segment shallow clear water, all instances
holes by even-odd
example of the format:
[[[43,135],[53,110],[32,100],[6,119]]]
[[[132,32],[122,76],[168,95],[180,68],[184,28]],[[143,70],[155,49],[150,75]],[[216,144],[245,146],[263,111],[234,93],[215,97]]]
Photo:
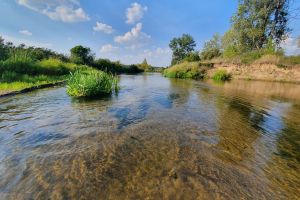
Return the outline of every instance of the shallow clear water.
[[[0,199],[218,199],[298,199],[300,192],[300,85],[267,82],[235,81],[223,84],[186,80],[165,79],[159,73],[135,76],[123,75],[121,81],[122,88],[118,95],[96,100],[76,100],[67,96],[64,87],[41,90],[26,94],[0,99]]]

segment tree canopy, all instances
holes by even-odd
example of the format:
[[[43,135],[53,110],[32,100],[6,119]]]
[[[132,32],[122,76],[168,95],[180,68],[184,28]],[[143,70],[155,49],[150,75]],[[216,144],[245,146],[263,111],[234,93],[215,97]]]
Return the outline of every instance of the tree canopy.
[[[221,36],[219,34],[215,34],[212,39],[206,42],[205,43],[203,48],[200,54],[200,58],[203,60],[209,60],[213,58],[217,57],[221,55],[221,47],[222,45],[221,40]]]
[[[288,12],[290,0],[261,0],[257,1],[249,0],[239,0],[239,4],[237,13],[232,17],[232,25],[231,29],[227,35],[227,40],[231,38],[230,44],[235,44],[239,50],[243,51],[260,49],[269,43],[270,40],[279,46],[282,40],[286,38],[287,34],[290,30],[288,27]]]
[[[73,47],[70,51],[71,53],[70,60],[75,63],[78,64],[91,64],[93,62],[94,58],[94,54],[92,53],[90,48],[81,46],[82,45],[80,45]]]
[[[196,44],[193,38],[193,37],[188,34],[183,34],[182,36],[177,38],[173,38],[170,42],[169,46],[173,52],[172,59],[172,65],[175,64],[179,63],[184,60],[187,55],[191,52],[193,52],[195,47],[196,47]]]

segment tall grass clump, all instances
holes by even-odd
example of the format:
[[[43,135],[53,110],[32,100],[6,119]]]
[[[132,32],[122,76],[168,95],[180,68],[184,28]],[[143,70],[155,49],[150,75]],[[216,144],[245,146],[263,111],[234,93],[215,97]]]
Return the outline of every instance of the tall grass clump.
[[[216,81],[226,81],[231,79],[231,75],[229,73],[228,74],[226,70],[218,70],[213,74],[212,79]]]
[[[205,74],[205,69],[201,66],[200,66],[199,62],[193,62],[189,63],[187,62],[183,62],[185,63],[178,64],[166,69],[165,69],[163,73],[165,77],[172,78],[191,79],[200,79],[204,78]]]
[[[71,73],[67,81],[67,94],[74,97],[93,97],[97,96],[106,95],[118,90],[119,89],[118,78],[101,71],[91,70],[93,71],[88,72],[84,72],[80,70],[78,70],[73,73]]]

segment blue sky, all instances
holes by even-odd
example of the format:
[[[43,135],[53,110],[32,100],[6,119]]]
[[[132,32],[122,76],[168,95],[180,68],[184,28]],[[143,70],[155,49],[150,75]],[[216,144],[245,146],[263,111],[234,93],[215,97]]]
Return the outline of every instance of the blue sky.
[[[46,47],[62,53],[68,53],[70,48],[79,44],[90,47],[96,53],[97,57],[119,60],[125,64],[140,63],[145,58],[152,64],[158,66],[165,66],[170,64],[171,56],[171,52],[168,46],[169,42],[173,37],[177,37],[185,33],[191,34],[194,38],[197,44],[197,50],[201,49],[204,42],[210,39],[215,32],[222,34],[228,30],[230,26],[230,18],[236,10],[237,4],[237,0],[224,1],[225,0],[158,0],[147,1],[145,0],[136,1],[124,0],[76,0],[1,0],[0,5],[0,35],[6,39],[17,44],[24,43],[28,45]],[[296,36],[300,35],[300,24],[299,19],[291,21],[290,25],[294,30],[284,45],[288,54],[293,54],[300,53],[300,49],[296,47]],[[293,8],[300,7],[300,2],[294,1]]]

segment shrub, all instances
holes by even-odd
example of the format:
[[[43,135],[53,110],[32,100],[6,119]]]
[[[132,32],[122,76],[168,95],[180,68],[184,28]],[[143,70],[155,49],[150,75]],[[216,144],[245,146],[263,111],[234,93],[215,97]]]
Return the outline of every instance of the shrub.
[[[68,95],[76,97],[88,97],[99,96],[109,94],[114,91],[117,91],[119,88],[118,83],[118,79],[115,77],[104,72],[94,70],[87,73],[88,72],[83,72],[79,70],[78,70],[73,73],[71,73],[67,81],[67,91]]]
[[[184,63],[178,64],[166,69],[165,69],[163,73],[165,77],[174,78],[180,78],[184,79],[188,78],[195,79],[200,79],[204,78],[206,72],[205,67],[202,67],[200,63],[196,62],[189,63],[185,62]]]
[[[97,69],[103,71],[115,74],[125,73],[132,74],[143,72],[144,70],[139,68],[135,65],[124,65],[117,61],[117,62],[110,61],[109,59],[98,59],[93,62],[92,66]]]
[[[219,70],[217,71],[213,74],[212,79],[216,81],[226,81],[231,79],[231,75],[229,73],[228,74],[226,70]]]
[[[6,71],[13,71],[17,73],[31,74],[33,75],[38,74],[38,66],[36,63],[29,59],[25,59],[20,57],[21,58],[11,58],[5,61],[0,63],[0,73],[2,73]]]
[[[49,59],[43,60],[38,63],[38,64],[40,68],[40,73],[48,75],[65,75],[69,73],[71,70],[71,72],[76,70],[76,69],[80,66],[72,63],[67,63],[62,61],[58,59],[51,58]]]

